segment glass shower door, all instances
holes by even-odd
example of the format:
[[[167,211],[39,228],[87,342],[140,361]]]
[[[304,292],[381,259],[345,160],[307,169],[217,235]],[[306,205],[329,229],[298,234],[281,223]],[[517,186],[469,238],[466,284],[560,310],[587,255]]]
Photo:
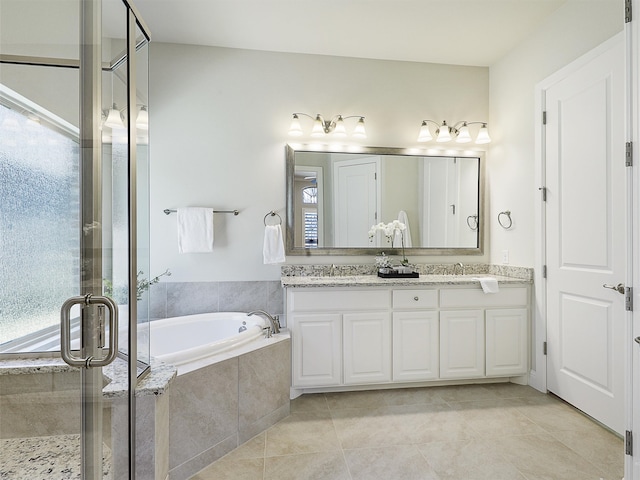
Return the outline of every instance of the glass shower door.
[[[135,122],[131,123],[130,104],[135,104],[135,77],[130,68],[138,68],[136,46],[147,41],[127,3],[116,0],[53,0],[35,3],[18,0],[0,0],[0,477],[33,479],[82,478],[87,480],[133,478],[135,451],[135,391],[138,369],[136,278],[137,258]],[[124,126],[117,144],[123,153],[126,211],[120,212],[124,233],[116,241],[111,237],[114,206],[112,191],[114,175],[105,152],[112,129],[104,125],[113,100],[104,96],[104,77],[117,77],[127,93],[117,112]],[[115,306],[105,289],[113,269],[128,272],[117,284],[124,292]],[[117,342],[128,355],[120,354],[110,365]],[[68,342],[68,351],[61,359],[60,349]],[[115,318],[119,311],[119,327],[109,321]]]

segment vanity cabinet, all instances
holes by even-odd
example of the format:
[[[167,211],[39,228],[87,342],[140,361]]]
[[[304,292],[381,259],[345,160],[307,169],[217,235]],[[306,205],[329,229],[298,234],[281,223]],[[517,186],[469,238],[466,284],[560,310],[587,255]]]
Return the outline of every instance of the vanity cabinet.
[[[393,382],[404,382],[433,380],[439,378],[439,325],[437,308],[438,304],[438,289],[392,289],[393,325],[392,333],[393,345]]]
[[[293,369],[293,384],[300,387],[311,386],[333,386],[342,384],[342,319],[340,314],[326,314],[298,314],[295,319],[296,329],[295,341],[292,342],[292,358],[296,359],[294,363],[297,367]]]
[[[292,382],[294,387],[316,387],[390,382],[391,376],[391,362],[390,293],[385,289],[312,289],[287,290],[287,320],[292,332]]]
[[[439,329],[438,312],[434,310],[419,312],[394,312],[392,333],[393,345],[393,382],[408,382],[432,380],[439,378]]]
[[[457,311],[440,311],[440,378],[446,379],[467,378],[476,378],[485,376],[485,335],[484,314],[483,310],[461,310]]]
[[[503,285],[497,294],[484,294],[480,286],[442,286],[406,287],[402,286],[290,288],[286,288],[287,318],[292,338],[292,388],[311,391],[345,389],[349,386],[404,384],[442,380],[457,380],[526,375],[528,368],[529,321],[529,289],[528,285]]]
[[[344,348],[343,352],[344,368],[344,384],[359,384],[382,383],[391,381],[391,323],[389,313],[385,312],[369,312],[367,313],[344,313],[343,318],[343,330]]]
[[[528,370],[528,314],[529,290],[525,285],[520,287],[500,288],[500,292],[493,294],[484,294],[481,288],[440,288],[440,348],[440,378],[445,379],[524,375]]]

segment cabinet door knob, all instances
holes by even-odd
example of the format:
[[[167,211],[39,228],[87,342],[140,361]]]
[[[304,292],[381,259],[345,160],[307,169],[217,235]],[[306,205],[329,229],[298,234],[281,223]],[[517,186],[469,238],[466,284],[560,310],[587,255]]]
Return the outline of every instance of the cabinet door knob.
[[[419,299],[418,295],[417,297],[416,295],[414,298],[414,301],[418,301]]]

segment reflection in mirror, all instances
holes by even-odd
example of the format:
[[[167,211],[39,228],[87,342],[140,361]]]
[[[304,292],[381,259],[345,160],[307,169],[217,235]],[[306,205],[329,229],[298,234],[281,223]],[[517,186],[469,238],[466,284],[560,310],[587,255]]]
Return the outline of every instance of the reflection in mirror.
[[[354,152],[312,149],[307,147],[293,148],[287,145],[287,255],[372,254],[383,250],[392,253],[401,247],[401,242],[379,232],[370,237],[369,232],[373,225],[399,220],[407,227],[402,239],[409,255],[482,254],[483,239],[482,232],[483,156],[481,152],[462,152],[447,156],[430,156],[414,153],[404,149],[363,147]]]

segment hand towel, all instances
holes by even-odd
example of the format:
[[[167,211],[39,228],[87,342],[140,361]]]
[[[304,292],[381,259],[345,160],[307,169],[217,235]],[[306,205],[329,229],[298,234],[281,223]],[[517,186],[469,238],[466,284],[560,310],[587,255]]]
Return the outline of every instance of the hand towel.
[[[479,281],[483,290],[484,294],[491,293],[498,293],[499,291],[498,281],[494,278],[488,277],[483,277],[479,278],[475,278],[473,279]]]
[[[214,238],[213,217],[213,208],[195,207],[191,208],[181,208],[177,209],[178,247],[180,253],[200,253],[211,252],[213,249]]]
[[[408,217],[405,211],[401,210],[398,215],[397,220],[405,225],[405,229],[403,233],[404,239],[404,244],[405,248],[411,248],[412,246],[411,234],[409,224]],[[401,242],[402,240],[399,233],[396,233],[394,240],[394,246],[397,248],[401,247]]]
[[[264,264],[276,264],[285,262],[283,238],[281,226],[279,225],[266,225],[265,227],[263,251],[263,256]]]

